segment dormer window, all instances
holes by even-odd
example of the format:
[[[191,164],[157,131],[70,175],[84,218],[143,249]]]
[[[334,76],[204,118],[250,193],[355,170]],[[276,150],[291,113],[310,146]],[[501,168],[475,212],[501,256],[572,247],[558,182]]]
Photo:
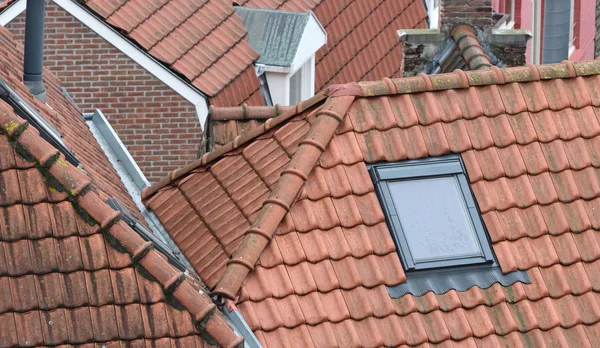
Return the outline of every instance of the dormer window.
[[[526,273],[517,271],[503,276],[494,256],[483,221],[470,188],[465,168],[459,155],[448,155],[441,157],[371,165],[370,171],[401,261],[407,273],[407,283],[398,286],[395,293],[420,292],[414,296],[429,291],[442,293],[449,290],[449,284],[457,284],[449,280],[450,274],[453,280],[465,279],[457,283],[467,288],[474,285],[484,287],[492,285],[479,283],[478,280],[505,283],[528,280]],[[435,288],[428,288],[437,281],[442,281]]]
[[[314,95],[315,77],[315,52],[327,42],[326,33],[316,17],[312,12],[301,13],[241,7],[235,7],[236,12],[242,19],[248,34],[248,43],[260,56],[255,63],[257,70],[263,73],[268,85],[269,95],[265,95],[267,88],[262,88],[261,92],[266,103],[271,100],[273,104],[288,105],[294,105]]]

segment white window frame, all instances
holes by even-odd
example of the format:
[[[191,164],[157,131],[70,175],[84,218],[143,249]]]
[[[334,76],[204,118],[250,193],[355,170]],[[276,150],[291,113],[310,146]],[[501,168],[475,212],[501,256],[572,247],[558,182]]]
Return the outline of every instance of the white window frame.
[[[314,95],[314,88],[315,82],[314,75],[314,56],[312,56],[310,60],[309,60],[304,64],[295,72],[288,74],[286,79],[288,86],[288,105],[294,105],[300,102],[300,101],[308,99]],[[300,100],[294,102],[291,97],[293,93],[293,87],[291,84],[291,79],[296,73],[300,73]]]
[[[570,21],[569,42],[569,49],[568,56],[571,57],[571,56],[576,49],[575,42],[576,37],[574,35],[574,29],[577,24],[575,20],[575,0],[571,0],[570,15]]]
[[[515,25],[515,12],[516,14],[515,5],[515,0],[505,0],[505,4],[510,2],[511,10],[510,8],[510,13],[504,13],[509,15],[510,16],[508,20],[503,23],[499,26],[499,29],[513,29]]]
[[[427,8],[427,12],[429,20],[429,29],[438,29],[439,25],[440,14],[439,1],[441,0],[425,0],[425,3]]]
[[[531,32],[532,30],[531,51],[531,64],[540,64],[541,60],[541,43],[542,39],[541,34],[541,10],[542,6],[541,5],[540,0],[532,0],[532,25]]]

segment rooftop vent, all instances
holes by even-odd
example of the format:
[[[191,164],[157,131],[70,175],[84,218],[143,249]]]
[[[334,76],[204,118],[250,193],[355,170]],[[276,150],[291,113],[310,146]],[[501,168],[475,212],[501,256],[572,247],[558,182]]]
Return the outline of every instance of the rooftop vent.
[[[44,31],[45,7],[45,0],[27,0],[25,37],[24,60],[24,72],[23,79],[25,84],[29,89],[31,94],[43,102],[46,103],[46,90],[42,81],[43,59]]]

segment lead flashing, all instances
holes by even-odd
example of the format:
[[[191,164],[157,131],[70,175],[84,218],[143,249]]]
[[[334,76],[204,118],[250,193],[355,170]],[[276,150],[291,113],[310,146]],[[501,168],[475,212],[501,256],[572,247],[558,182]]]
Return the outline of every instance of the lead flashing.
[[[226,300],[226,303],[221,307],[221,311],[225,314],[226,318],[232,323],[236,333],[240,335],[244,338],[245,348],[263,348],[260,342],[254,334],[243,317],[242,315],[232,302]]]
[[[84,115],[84,119],[91,121],[100,132],[107,142],[113,152],[125,168],[127,172],[131,177],[140,191],[145,187],[150,185],[150,183],[146,178],[139,167],[122,142],[103,114],[99,109],[96,109],[94,113],[90,115],[91,114]]]

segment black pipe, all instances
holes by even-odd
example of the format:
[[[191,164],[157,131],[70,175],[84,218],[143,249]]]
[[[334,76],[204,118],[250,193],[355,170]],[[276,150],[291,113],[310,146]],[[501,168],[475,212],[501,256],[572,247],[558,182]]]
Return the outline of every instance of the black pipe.
[[[43,102],[46,102],[46,90],[42,81],[43,59],[44,31],[45,9],[45,0],[27,0],[25,37],[24,62],[24,83],[28,86],[30,93]]]

